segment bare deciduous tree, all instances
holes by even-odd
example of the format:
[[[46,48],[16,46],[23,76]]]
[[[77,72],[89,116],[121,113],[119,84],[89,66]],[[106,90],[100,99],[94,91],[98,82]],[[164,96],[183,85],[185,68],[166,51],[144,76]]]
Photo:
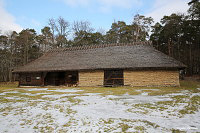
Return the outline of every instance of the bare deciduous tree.
[[[49,19],[49,25],[51,29],[53,35],[52,40],[53,40],[53,44],[57,47],[63,47],[64,44],[66,44],[68,33],[69,35],[69,26],[70,26],[69,22],[64,19],[65,18],[60,17],[56,20],[52,18],[53,19]],[[56,33],[58,34],[55,34]]]
[[[58,33],[58,35],[61,35],[66,37],[68,35],[69,31],[69,26],[70,26],[69,22],[64,19],[65,18],[59,17],[57,20],[57,25],[56,23],[55,28]]]
[[[54,46],[55,43],[55,28],[56,22],[54,18],[50,18],[52,19],[49,19],[48,26],[49,24],[52,34],[52,42]]]
[[[82,31],[89,33],[90,33],[95,30],[92,28],[91,27],[91,23],[87,21],[74,21],[72,29],[73,29],[74,33],[78,33]]]

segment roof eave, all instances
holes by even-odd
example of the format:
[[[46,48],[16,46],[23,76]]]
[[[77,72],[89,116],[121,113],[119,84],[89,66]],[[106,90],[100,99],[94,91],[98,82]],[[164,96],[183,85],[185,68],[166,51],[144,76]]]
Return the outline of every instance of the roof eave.
[[[180,69],[184,69],[188,66],[183,65],[185,66],[171,67],[137,67],[121,68],[96,68],[80,69],[70,69],[54,70],[28,70],[30,71],[16,70],[11,73],[29,73],[44,72],[55,72],[70,71],[81,71],[96,70],[109,70],[116,69],[131,70],[175,70]]]

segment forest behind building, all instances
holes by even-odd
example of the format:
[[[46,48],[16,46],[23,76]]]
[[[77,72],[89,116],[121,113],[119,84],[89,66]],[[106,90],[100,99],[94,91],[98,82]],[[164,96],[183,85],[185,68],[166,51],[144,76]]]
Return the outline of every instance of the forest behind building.
[[[153,18],[144,16],[139,14],[134,15],[131,23],[127,24],[123,21],[114,21],[111,25],[111,27],[107,32],[102,29],[97,30],[93,28],[91,23],[87,21],[74,21],[73,23],[69,23],[65,18],[61,17],[55,19],[51,17],[48,21],[47,26],[41,29],[41,33],[38,34],[34,29],[25,29],[18,33],[14,31],[7,32],[6,34],[0,34],[0,82],[5,81],[12,81],[12,72],[14,68],[19,67],[28,63],[40,57],[46,52],[51,49],[68,47],[86,45],[93,45],[117,43],[130,43],[142,41],[152,41],[152,45],[158,50],[182,62],[187,66],[186,71],[186,76],[200,75],[200,2],[195,0],[194,0],[189,3],[189,8],[186,14],[174,13],[169,16],[165,16],[158,22],[154,22]]]

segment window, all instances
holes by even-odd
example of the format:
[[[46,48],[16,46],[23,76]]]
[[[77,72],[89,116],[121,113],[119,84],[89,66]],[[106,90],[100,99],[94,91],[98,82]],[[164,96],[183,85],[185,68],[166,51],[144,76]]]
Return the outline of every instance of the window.
[[[31,82],[31,77],[29,76],[26,77],[26,82]]]
[[[36,77],[36,80],[39,80],[40,78],[41,77]]]

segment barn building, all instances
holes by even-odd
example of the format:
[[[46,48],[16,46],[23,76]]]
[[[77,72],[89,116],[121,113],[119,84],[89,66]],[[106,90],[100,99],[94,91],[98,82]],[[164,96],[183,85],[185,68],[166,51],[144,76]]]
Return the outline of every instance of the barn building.
[[[54,49],[49,51],[39,58],[32,62],[31,62],[24,66],[17,68],[12,72],[19,75],[19,85],[32,86],[63,85],[70,86],[74,85],[79,86],[142,86],[179,86],[179,70],[184,69],[185,65],[171,57],[164,54],[155,49],[149,42],[136,42],[138,43],[126,44],[109,44],[82,46],[76,47],[72,47],[60,49]]]

